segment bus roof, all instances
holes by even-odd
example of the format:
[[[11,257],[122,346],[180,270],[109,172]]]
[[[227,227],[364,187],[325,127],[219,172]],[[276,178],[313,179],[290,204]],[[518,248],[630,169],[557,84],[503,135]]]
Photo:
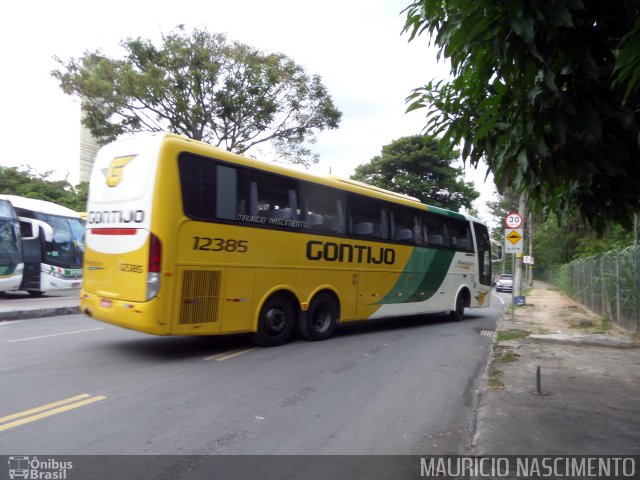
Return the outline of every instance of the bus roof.
[[[14,208],[21,208],[47,214],[69,217],[81,218],[79,214],[73,210],[55,203],[43,200],[11,195],[6,195],[0,194],[0,199],[2,199],[10,201]]]
[[[115,142],[120,143],[130,142],[136,144],[136,138],[156,138],[158,142],[184,142],[191,145],[203,155],[214,155],[217,159],[242,165],[324,185],[338,189],[362,194],[379,199],[401,204],[447,216],[470,220],[478,220],[465,214],[421,203],[419,199],[350,179],[346,179],[332,175],[322,176],[296,170],[283,166],[270,164],[264,161],[231,152],[204,142],[169,132],[140,132],[118,138]]]
[[[146,133],[141,135],[150,135],[159,136],[165,139],[188,142],[215,153],[217,158],[247,166],[320,184],[389,201],[427,210],[447,216],[471,218],[464,214],[422,203],[417,198],[395,192],[350,179],[346,179],[332,175],[322,176],[296,170],[282,166],[270,164],[266,162],[234,153],[209,144],[180,135],[167,132],[161,133]]]

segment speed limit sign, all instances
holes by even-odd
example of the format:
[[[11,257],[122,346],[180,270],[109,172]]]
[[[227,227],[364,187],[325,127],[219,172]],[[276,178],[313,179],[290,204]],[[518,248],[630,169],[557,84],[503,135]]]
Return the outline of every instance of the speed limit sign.
[[[523,218],[520,214],[515,212],[510,212],[505,218],[505,223],[508,228],[515,229],[521,228],[523,222]]]

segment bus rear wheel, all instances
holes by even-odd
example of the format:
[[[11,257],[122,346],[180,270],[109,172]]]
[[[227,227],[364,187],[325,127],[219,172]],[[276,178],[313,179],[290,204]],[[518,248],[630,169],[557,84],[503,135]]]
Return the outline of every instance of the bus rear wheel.
[[[458,294],[455,305],[455,310],[450,311],[450,315],[452,320],[458,322],[462,321],[464,316],[464,311],[466,303],[465,292],[461,290]]]
[[[310,305],[308,310],[299,317],[298,324],[298,330],[300,334],[304,339],[314,341],[325,340],[329,338],[333,335],[338,320],[339,310],[336,300],[331,295],[321,292],[315,296]]]
[[[261,309],[258,320],[258,330],[254,337],[255,340],[260,346],[267,347],[277,346],[285,344],[290,338],[294,328],[296,319],[294,306],[291,300],[285,295],[277,295],[268,299]]]

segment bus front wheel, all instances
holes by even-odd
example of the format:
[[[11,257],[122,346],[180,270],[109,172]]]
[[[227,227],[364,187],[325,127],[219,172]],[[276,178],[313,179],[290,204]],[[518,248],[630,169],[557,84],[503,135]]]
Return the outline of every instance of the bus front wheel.
[[[277,295],[270,298],[263,306],[260,312],[258,320],[258,329],[255,335],[255,340],[260,346],[267,347],[278,346],[287,342],[290,338],[294,328],[296,318],[295,315],[295,309],[291,300],[284,295]]]
[[[461,290],[458,294],[455,305],[455,310],[450,311],[450,315],[452,320],[458,322],[462,321],[464,316],[464,310],[466,305],[466,301],[465,292]]]
[[[329,339],[333,334],[338,320],[339,310],[337,302],[330,294],[320,292],[316,295],[312,301],[307,312],[303,312],[300,316],[298,322],[298,330],[303,339],[315,341]]]

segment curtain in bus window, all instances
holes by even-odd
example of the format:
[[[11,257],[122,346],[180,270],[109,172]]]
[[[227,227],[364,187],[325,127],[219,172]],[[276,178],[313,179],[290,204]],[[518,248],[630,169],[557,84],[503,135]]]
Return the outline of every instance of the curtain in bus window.
[[[417,240],[420,235],[420,229],[417,224],[418,220],[411,210],[407,209],[401,209],[395,210],[391,213],[391,238],[396,241],[411,243],[417,243]]]
[[[339,234],[345,234],[344,196],[343,192],[319,185],[309,184],[304,184],[303,191],[303,208],[306,218],[306,228],[311,231],[320,233]]]
[[[422,228],[423,236],[426,237],[426,245],[429,247],[449,247],[449,241],[446,226],[446,221],[445,217],[431,213],[426,213],[422,215]]]
[[[250,208],[251,214],[261,219],[260,222],[265,225],[289,228],[302,228],[304,223],[301,219],[301,213],[298,207],[297,185],[295,180],[277,175],[261,172],[250,172],[250,196],[251,204]]]
[[[216,191],[215,195],[216,201],[216,216],[219,219],[232,220],[238,220],[243,218],[247,214],[246,207],[246,180],[246,171],[232,167],[218,165],[216,171]]]
[[[386,219],[386,211],[382,203],[374,201],[368,198],[353,195],[350,199],[350,219],[351,233],[356,236],[369,237],[379,239],[388,239],[388,227]]]
[[[469,224],[467,221],[450,218],[448,222],[451,247],[459,251],[470,252],[474,251]]]

